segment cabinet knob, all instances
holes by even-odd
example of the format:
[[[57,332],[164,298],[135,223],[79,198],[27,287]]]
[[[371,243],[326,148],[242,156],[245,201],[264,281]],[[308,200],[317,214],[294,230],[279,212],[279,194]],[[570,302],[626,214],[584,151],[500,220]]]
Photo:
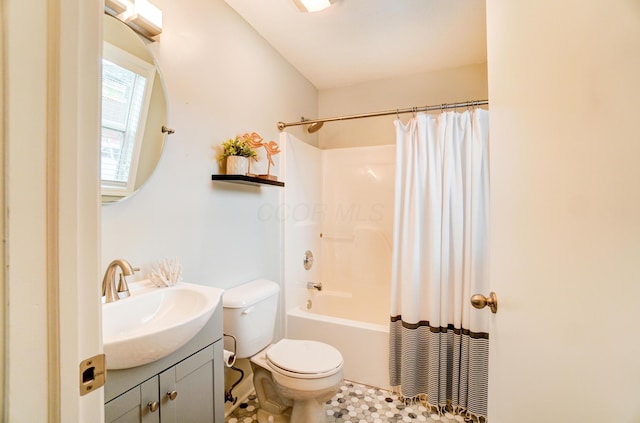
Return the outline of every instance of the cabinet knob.
[[[175,400],[178,395],[177,391],[175,390],[167,392],[166,396],[170,399],[168,400]]]
[[[159,403],[156,401],[150,401],[147,405],[148,410],[153,413],[157,411],[159,407]]]

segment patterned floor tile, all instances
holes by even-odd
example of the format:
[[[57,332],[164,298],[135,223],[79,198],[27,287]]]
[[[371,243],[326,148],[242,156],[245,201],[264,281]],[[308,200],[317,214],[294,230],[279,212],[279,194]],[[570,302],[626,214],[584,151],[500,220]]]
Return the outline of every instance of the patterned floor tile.
[[[429,412],[424,406],[418,404],[414,405],[406,405],[398,399],[397,395],[381,389],[345,381],[339,392],[329,401],[325,405],[328,423],[390,423],[413,422],[442,423],[454,423],[463,422],[462,418],[448,414],[444,416]],[[256,395],[252,395],[243,403],[227,418],[226,423],[252,423],[257,421],[257,412],[259,405]]]

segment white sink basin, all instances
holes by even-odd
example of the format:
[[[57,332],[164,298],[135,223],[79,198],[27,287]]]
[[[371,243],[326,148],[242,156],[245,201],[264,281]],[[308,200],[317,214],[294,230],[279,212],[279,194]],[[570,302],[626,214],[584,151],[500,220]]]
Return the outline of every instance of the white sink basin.
[[[121,369],[139,366],[158,360],[174,352],[194,337],[205,325],[220,302],[223,290],[215,288],[182,282],[175,286],[159,288],[147,281],[130,284],[131,296],[112,303],[102,304],[102,321],[104,350],[108,369]]]

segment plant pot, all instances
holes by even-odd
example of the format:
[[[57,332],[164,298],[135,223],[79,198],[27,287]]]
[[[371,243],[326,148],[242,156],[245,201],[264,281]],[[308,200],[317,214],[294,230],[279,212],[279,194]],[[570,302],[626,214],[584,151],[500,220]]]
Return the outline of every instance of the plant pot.
[[[226,160],[226,174],[245,175],[248,173],[248,158],[241,156],[229,156]]]

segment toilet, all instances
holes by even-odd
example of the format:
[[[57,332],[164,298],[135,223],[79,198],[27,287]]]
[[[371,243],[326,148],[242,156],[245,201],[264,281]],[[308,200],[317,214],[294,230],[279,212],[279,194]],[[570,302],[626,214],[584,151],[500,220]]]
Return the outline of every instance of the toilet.
[[[285,339],[273,343],[277,311],[279,288],[278,283],[260,278],[225,291],[223,298],[223,317],[224,333],[235,338],[236,358],[249,358],[254,375],[253,382],[260,406],[257,417],[259,423],[305,423],[326,422],[326,417],[323,404],[337,393],[343,381],[343,358],[339,351],[330,345],[318,341]],[[225,349],[232,349],[234,343],[231,338],[225,336]]]

